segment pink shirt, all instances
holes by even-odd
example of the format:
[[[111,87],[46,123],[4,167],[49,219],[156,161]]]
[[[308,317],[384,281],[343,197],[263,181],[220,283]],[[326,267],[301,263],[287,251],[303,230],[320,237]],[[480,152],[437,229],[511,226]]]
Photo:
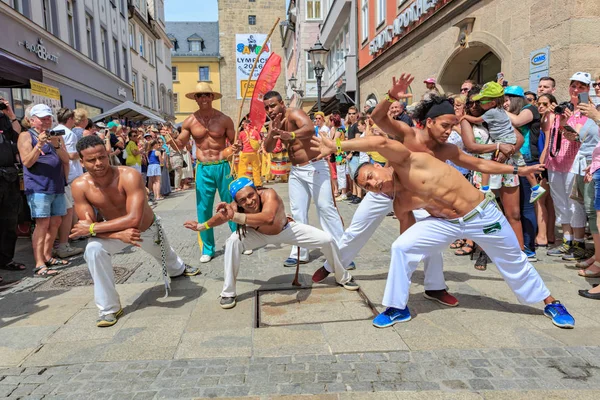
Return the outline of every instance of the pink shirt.
[[[546,164],[546,168],[553,171],[565,173],[570,171],[581,144],[580,142],[571,141],[565,138],[561,134],[561,144],[559,152],[554,158],[550,154],[550,150],[556,147],[556,142],[559,136],[557,133],[555,141],[550,144],[548,158]],[[579,121],[577,117],[574,114],[566,123],[572,127],[575,127]],[[549,141],[551,137],[551,132],[544,132]]]
[[[590,166],[590,173],[593,174],[596,170],[600,169],[600,142],[599,142],[594,149],[592,153],[592,162]]]

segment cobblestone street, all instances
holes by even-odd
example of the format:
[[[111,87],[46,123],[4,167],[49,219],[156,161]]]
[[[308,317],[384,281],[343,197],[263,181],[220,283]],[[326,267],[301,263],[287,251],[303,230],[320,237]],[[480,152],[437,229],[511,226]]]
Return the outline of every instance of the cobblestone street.
[[[171,294],[165,299],[159,265],[140,249],[130,249],[114,257],[114,266],[127,266],[133,273],[117,286],[126,315],[112,328],[96,329],[92,285],[61,289],[44,280],[29,278],[0,295],[0,398],[23,399],[185,399],[223,397],[284,398],[288,395],[314,395],[321,399],[493,399],[592,398],[600,393],[600,347],[596,346],[600,319],[595,302],[577,296],[577,290],[597,281],[579,279],[574,271],[540,253],[536,267],[555,296],[565,303],[578,322],[574,330],[559,330],[541,313],[541,305],[520,306],[492,264],[485,272],[476,271],[468,258],[445,253],[445,276],[450,290],[461,302],[457,308],[446,308],[423,298],[423,268],[414,274],[409,304],[414,320],[384,330],[371,327],[372,312],[365,299],[333,286],[333,278],[313,286],[309,276],[323,264],[320,252],[311,252],[311,263],[301,267],[302,290],[289,290],[295,268],[284,268],[281,263],[289,254],[289,246],[263,248],[243,258],[238,284],[238,304],[233,310],[222,310],[218,304],[223,272],[222,246],[230,231],[225,227],[216,228],[218,256],[207,264],[200,264],[196,235],[181,226],[185,220],[195,218],[194,195],[192,191],[171,196],[156,207],[174,249],[191,265],[200,266],[203,275],[173,280]],[[398,221],[388,216],[356,260],[357,269],[352,272],[364,295],[379,312],[389,261],[389,247],[398,234]],[[343,202],[338,206],[347,227],[357,206]],[[20,239],[18,260],[29,261],[28,241]],[[63,273],[87,269],[80,256]],[[289,205],[286,185],[274,186]],[[310,221],[319,221],[311,207]],[[15,273],[10,279],[23,277]]]

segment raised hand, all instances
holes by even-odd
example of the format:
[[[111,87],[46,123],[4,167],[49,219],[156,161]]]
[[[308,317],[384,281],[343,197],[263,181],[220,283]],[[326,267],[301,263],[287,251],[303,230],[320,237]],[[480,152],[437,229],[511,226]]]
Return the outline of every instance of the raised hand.
[[[311,150],[320,152],[323,157],[327,156],[336,152],[336,146],[333,140],[321,136],[317,137],[313,137],[311,140]]]
[[[396,99],[403,99],[407,98],[412,97],[412,94],[408,93],[409,86],[414,81],[414,77],[409,74],[402,73],[399,79],[396,79],[396,76],[392,77],[392,86],[388,92],[390,96]]]
[[[125,230],[118,233],[119,239],[125,243],[130,244],[137,247],[141,247],[140,242],[142,242],[140,230],[133,228],[129,228]]]
[[[530,166],[523,167],[519,167],[518,171],[518,175],[521,176],[528,176],[531,174],[538,174],[542,173],[545,169],[545,165],[543,164],[539,164]]]

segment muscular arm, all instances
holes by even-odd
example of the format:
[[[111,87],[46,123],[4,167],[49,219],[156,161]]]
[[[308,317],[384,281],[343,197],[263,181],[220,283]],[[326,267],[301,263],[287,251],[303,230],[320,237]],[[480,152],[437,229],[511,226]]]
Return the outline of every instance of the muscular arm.
[[[391,163],[401,163],[407,160],[411,153],[403,144],[395,140],[388,139],[382,136],[368,136],[370,137],[356,138],[352,140],[343,141],[341,145],[343,151],[357,151],[368,152],[373,151],[377,152],[384,157]]]
[[[451,144],[446,144],[443,153],[444,158],[451,161],[461,167],[474,171],[491,174],[513,174],[514,170],[514,166],[497,162],[474,157],[465,153],[456,146]],[[534,169],[539,166],[533,166],[531,167],[520,167],[518,172],[519,176],[527,176]]]
[[[232,119],[231,118],[224,115],[223,115],[226,121],[225,126],[225,134],[231,146],[233,143],[234,145],[236,132]],[[183,147],[183,143],[180,147],[181,148]]]
[[[414,130],[407,124],[401,121],[391,119],[388,115],[389,108],[391,104],[389,101],[381,101],[376,107],[371,116],[376,125],[385,132],[403,142],[405,136],[414,135]]]
[[[294,130],[297,139],[308,139],[314,135],[314,126],[312,122],[308,116],[304,111],[297,109],[293,109],[288,115],[288,120],[294,124],[298,129]]]
[[[96,215],[93,207],[86,198],[85,193],[88,189],[88,185],[86,181],[81,177],[74,180],[71,186],[72,190],[72,194],[74,202],[74,210],[77,216],[80,221],[84,221],[88,219],[88,215],[91,218],[92,222],[97,222]]]
[[[261,212],[254,214],[246,214],[246,224],[252,226],[268,226],[273,225],[277,211],[279,206],[279,202],[278,197],[275,191],[271,189],[264,191],[265,196],[263,199],[262,209]]]
[[[190,126],[193,119],[196,117],[192,114],[183,122],[181,132],[175,140],[169,135],[170,140],[167,140],[167,144],[173,146],[173,143],[175,143],[179,149],[184,148],[185,144],[189,142],[191,135]]]

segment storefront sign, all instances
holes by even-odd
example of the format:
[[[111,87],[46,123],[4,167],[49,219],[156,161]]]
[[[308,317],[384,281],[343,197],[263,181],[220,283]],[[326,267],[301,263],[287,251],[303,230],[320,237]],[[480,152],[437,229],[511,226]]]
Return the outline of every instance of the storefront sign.
[[[549,63],[550,47],[548,46],[543,48],[535,50],[530,53],[529,82],[529,90],[537,93],[537,88],[541,77],[549,76]]]
[[[434,8],[437,3],[443,1],[439,0],[415,0],[397,16],[392,25],[389,25],[376,36],[369,44],[369,52],[371,56],[377,53],[397,37],[404,35],[407,29],[414,26],[430,9]],[[443,3],[449,2],[451,0],[448,0]]]
[[[242,99],[253,64],[261,50],[261,47],[267,36],[266,34],[236,34],[236,73],[237,99]],[[264,65],[271,53],[270,49],[271,45],[270,41],[266,44],[264,52],[261,55],[258,61],[247,91],[247,97],[251,97],[257,79]]]
[[[118,87],[118,95],[123,97],[127,97],[126,89],[122,87]]]
[[[58,88],[51,86],[30,79],[31,93],[31,98],[32,104],[44,104],[48,106],[52,109],[53,114],[55,117],[57,113],[61,106],[61,98],[60,91]]]
[[[32,43],[27,41],[21,42],[17,42],[23,46],[29,51],[36,54],[39,59],[46,61],[50,61],[58,64],[58,55],[50,54],[46,48],[43,44],[42,38],[39,38],[37,43]]]

